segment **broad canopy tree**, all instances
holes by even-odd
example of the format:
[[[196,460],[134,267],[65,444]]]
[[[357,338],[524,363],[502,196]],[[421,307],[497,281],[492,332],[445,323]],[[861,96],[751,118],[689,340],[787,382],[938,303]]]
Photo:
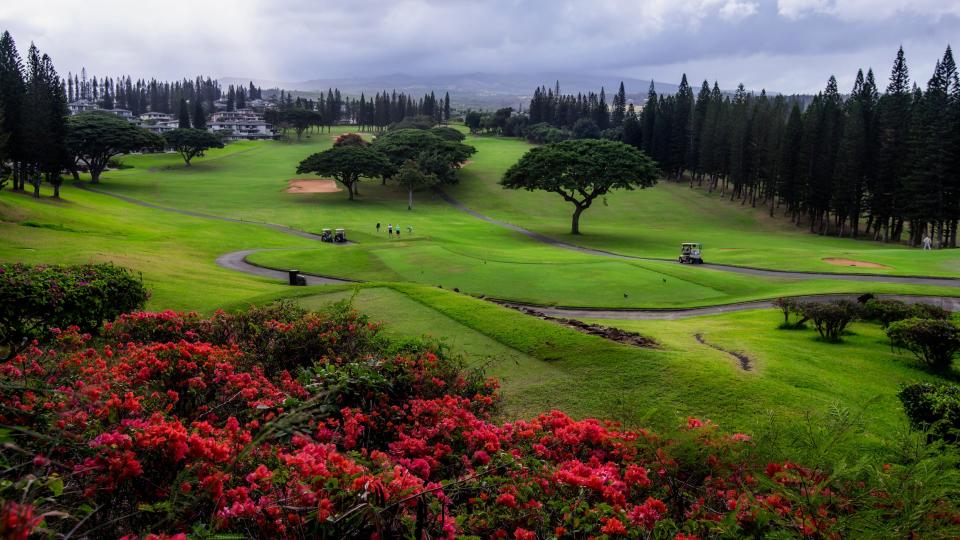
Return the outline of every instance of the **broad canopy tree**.
[[[606,140],[571,140],[541,146],[528,151],[519,161],[508,169],[500,183],[507,189],[541,190],[557,193],[574,206],[571,229],[571,234],[580,234],[579,219],[584,210],[590,207],[594,200],[616,189],[630,190],[654,186],[658,173],[656,164],[642,152],[624,143]]]
[[[396,173],[403,164],[411,160],[415,161],[423,173],[435,175],[439,183],[454,183],[456,179],[456,170],[476,151],[474,147],[439,136],[430,130],[403,129],[388,132],[376,138],[370,147],[388,157],[392,166],[385,176],[389,177]]]
[[[356,186],[362,176],[370,178],[384,175],[392,168],[388,159],[369,146],[336,146],[327,150],[313,154],[299,163],[297,174],[311,173],[331,177],[342,184],[347,188],[350,200],[354,200],[356,193]]]
[[[161,137],[146,130],[135,126],[127,121],[109,113],[93,111],[78,114],[68,118],[66,142],[69,151],[75,162],[83,163],[91,174],[91,183],[99,183],[100,176],[111,158],[117,155],[143,149],[161,148],[164,143]]]
[[[205,130],[189,128],[178,128],[170,131],[164,134],[163,137],[167,145],[179,153],[185,161],[186,166],[190,166],[190,161],[197,156],[202,156],[205,151],[211,148],[223,148],[223,144],[220,138],[216,135]]]

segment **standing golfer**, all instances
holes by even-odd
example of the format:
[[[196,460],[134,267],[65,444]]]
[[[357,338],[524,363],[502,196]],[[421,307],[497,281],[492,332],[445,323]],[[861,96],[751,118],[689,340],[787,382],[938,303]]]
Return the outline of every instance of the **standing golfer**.
[[[381,225],[378,221],[376,224],[376,229],[377,233],[379,233],[381,226]]]
[[[922,240],[923,250],[931,250],[932,248],[932,240],[929,235],[925,235],[925,236]]]
[[[388,236],[392,236],[393,227],[392,224],[388,224]]]
[[[412,225],[408,225],[407,230],[408,230],[408,234],[412,235],[413,231],[413,229]]]

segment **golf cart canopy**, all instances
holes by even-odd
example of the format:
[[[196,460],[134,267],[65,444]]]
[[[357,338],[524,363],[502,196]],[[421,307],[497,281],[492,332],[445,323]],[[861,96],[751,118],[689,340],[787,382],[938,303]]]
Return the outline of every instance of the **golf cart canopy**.
[[[682,247],[690,247],[699,249],[703,247],[701,243],[682,243]]]

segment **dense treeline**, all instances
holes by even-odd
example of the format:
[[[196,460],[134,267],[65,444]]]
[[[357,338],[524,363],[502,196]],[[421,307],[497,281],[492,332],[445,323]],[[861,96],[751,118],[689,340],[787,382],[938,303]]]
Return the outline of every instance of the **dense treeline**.
[[[8,32],[4,32],[0,38],[0,119],[0,149],[0,177],[12,176],[14,189],[23,190],[28,182],[32,185],[35,196],[39,196],[41,182],[46,181],[54,185],[56,197],[62,181],[61,172],[69,159],[66,146],[67,124],[67,97],[64,91],[64,86],[49,57],[32,44],[28,51],[25,65],[18,52],[14,40]]]
[[[281,90],[279,100],[279,110],[268,113],[267,120],[284,128],[291,127],[298,130],[298,136],[304,128],[297,128],[306,122],[307,126],[328,127],[342,123],[355,124],[362,130],[370,128],[381,131],[392,125],[414,117],[426,117],[435,123],[448,122],[451,114],[450,99],[449,93],[439,100],[432,91],[419,99],[401,92],[380,92],[369,98],[363,93],[357,98],[349,98],[342,95],[339,89],[328,89],[325,95],[321,93],[317,99],[294,98],[291,94]],[[302,111],[310,112],[305,115]]]
[[[952,51],[948,46],[924,89],[911,82],[903,50],[899,49],[887,86],[882,92],[871,71],[859,71],[849,96],[841,95],[834,76],[805,108],[802,98],[748,93],[741,84],[731,96],[705,80],[696,94],[684,75],[675,95],[658,95],[652,86],[640,113],[626,103],[622,84],[609,109],[602,93],[566,97],[553,89],[539,88],[530,103],[528,137],[541,143],[570,138],[615,138],[640,148],[657,161],[666,176],[679,179],[687,175],[691,183],[755,206],[768,205],[771,215],[778,209],[816,233],[868,237],[886,241],[907,240],[915,246],[928,234],[938,246],[956,247],[960,202],[960,82]]]
[[[213,110],[213,103],[225,95],[218,81],[198,76],[195,80],[168,81],[133,79],[129,76],[111,77],[88,77],[84,68],[79,76],[68,72],[65,83],[65,92],[70,102],[85,100],[96,104],[105,109],[128,109],[136,116],[149,111],[176,114],[181,100],[193,103],[199,101],[203,103],[207,111]],[[233,109],[233,104],[237,103],[237,108],[242,108],[246,99],[254,99],[261,91],[251,83],[249,88],[230,86],[228,93],[228,108]]]

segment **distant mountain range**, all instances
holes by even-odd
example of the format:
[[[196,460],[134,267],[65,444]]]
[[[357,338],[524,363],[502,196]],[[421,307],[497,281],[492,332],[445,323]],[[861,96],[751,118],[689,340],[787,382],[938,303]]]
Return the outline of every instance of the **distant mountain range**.
[[[458,108],[487,108],[527,106],[535,88],[542,86],[553,88],[558,80],[562,93],[578,93],[597,92],[601,87],[605,87],[608,103],[623,80],[629,101],[639,104],[644,102],[650,84],[649,80],[599,75],[595,76],[565,73],[511,73],[505,74],[477,73],[419,76],[398,73],[383,76],[314,79],[303,81],[283,81],[230,77],[219,78],[221,85],[246,85],[251,81],[265,90],[275,88],[309,96],[331,88],[339,88],[341,92],[351,96],[358,96],[362,93],[370,95],[383,90],[403,92],[417,96],[433,91],[440,97],[446,92],[450,93],[452,104]],[[657,93],[675,93],[678,85],[656,82],[655,86]]]

